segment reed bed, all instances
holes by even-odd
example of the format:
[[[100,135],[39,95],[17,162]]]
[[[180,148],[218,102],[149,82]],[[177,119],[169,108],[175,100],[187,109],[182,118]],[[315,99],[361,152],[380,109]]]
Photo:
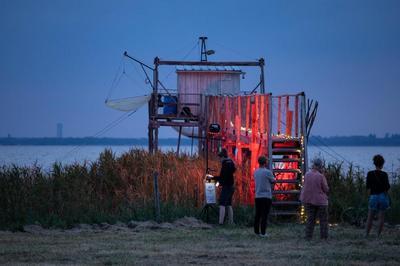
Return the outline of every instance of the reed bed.
[[[24,224],[40,223],[43,227],[62,227],[67,228],[79,223],[94,223],[136,220],[154,219],[154,172],[158,172],[158,181],[161,204],[161,220],[168,221],[184,216],[199,216],[204,203],[204,184],[205,164],[204,159],[183,154],[178,157],[174,152],[150,154],[145,150],[133,149],[117,157],[110,149],[102,152],[96,161],[89,163],[77,163],[69,165],[54,164],[51,171],[47,172],[37,165],[29,167],[7,166],[0,167],[0,229],[20,230]],[[325,170],[331,190],[330,197],[330,219],[334,222],[339,221],[341,212],[348,207],[366,206],[365,177],[363,172],[351,168],[345,172],[340,164],[329,164]],[[236,191],[234,197],[235,219],[238,224],[251,224],[253,212],[252,206],[248,205],[250,180],[241,173],[247,171],[239,167],[236,176]],[[388,214],[389,222],[400,223],[400,184],[396,182],[391,186],[392,208]],[[210,167],[218,171],[220,162],[213,157],[210,162]]]
[[[40,166],[36,165],[30,167],[4,166],[0,168],[0,228],[20,229],[24,224],[33,223],[39,223],[46,227],[70,227],[78,223],[93,223],[137,220],[154,219],[154,173],[158,171],[158,184],[161,203],[161,220],[168,221],[187,215],[198,216],[204,203],[204,189],[205,161],[201,158],[183,154],[178,157],[173,152],[150,154],[146,151],[139,149],[133,149],[117,157],[111,150],[106,150],[100,154],[98,159],[91,163],[77,163],[69,165],[54,164],[50,172],[45,172]],[[235,196],[235,201],[239,206],[248,195],[240,191],[248,191],[246,184],[242,178],[237,178],[238,192]],[[210,160],[209,166],[217,172],[220,163],[215,158]],[[242,177],[240,168],[237,175]]]

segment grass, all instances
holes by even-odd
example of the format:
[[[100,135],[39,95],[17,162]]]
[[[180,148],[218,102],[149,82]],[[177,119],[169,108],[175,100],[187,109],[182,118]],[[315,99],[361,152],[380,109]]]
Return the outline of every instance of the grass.
[[[330,238],[327,242],[316,239],[306,243],[302,238],[304,226],[296,224],[292,225],[273,225],[268,228],[269,238],[265,239],[254,235],[251,228],[238,226],[230,227],[215,227],[209,230],[189,229],[130,231],[112,231],[71,233],[67,231],[59,233],[41,235],[37,234],[0,232],[0,263],[17,264],[104,264],[163,265],[183,264],[264,265],[358,265],[362,264],[389,265],[398,265],[400,261],[400,233],[399,229],[386,229],[380,238],[372,237],[365,240],[363,230],[350,227],[336,226],[330,227]]]

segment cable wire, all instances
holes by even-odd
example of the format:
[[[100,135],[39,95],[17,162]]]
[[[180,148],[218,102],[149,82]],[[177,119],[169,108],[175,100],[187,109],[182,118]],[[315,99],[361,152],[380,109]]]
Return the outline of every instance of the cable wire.
[[[181,60],[182,61],[186,59],[194,50],[197,47],[199,47],[199,41],[196,42],[196,43],[189,51]],[[170,76],[175,70],[176,69],[172,69],[164,78],[165,81],[167,81]]]
[[[314,144],[315,147],[319,149],[333,158],[337,161],[342,161],[346,162],[350,166],[355,166],[359,167],[360,166],[348,160],[342,155],[329,146],[321,140],[316,137],[313,137],[318,141],[324,146],[329,149],[332,153],[331,153],[327,151],[319,145],[312,141],[309,141],[310,144]],[[283,121],[278,121],[278,119],[275,111],[273,114],[274,118],[284,126],[286,126],[286,123]],[[272,107],[275,109],[273,110],[277,110],[278,108],[276,105],[276,103],[272,102]]]
[[[94,138],[102,136],[110,130],[118,125],[138,110],[133,111],[128,113],[125,113],[120,116],[116,119],[107,124],[106,126],[91,136],[90,138]],[[68,157],[79,150],[82,149],[83,146],[81,145],[73,147],[70,151],[67,152],[57,160],[55,161],[61,161]]]
[[[122,56],[118,67],[114,77],[112,81],[109,89],[108,92],[106,99],[109,99],[111,95],[111,94],[115,88],[116,87],[115,82],[116,84],[117,79],[120,79],[120,76],[123,74],[119,74],[122,66],[124,59]],[[119,78],[118,76],[119,75]]]
[[[254,59],[253,56],[246,55],[242,52],[240,52],[234,49],[228,47],[220,43],[213,41],[213,43],[214,43],[218,46],[219,46],[224,49],[235,55],[237,55],[246,59],[247,57],[250,60],[257,60],[258,62],[258,59]]]

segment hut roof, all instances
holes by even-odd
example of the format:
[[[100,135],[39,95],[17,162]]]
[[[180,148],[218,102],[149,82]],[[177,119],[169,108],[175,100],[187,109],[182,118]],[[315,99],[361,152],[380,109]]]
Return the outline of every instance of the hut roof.
[[[182,66],[178,66],[177,65],[176,70],[177,73],[182,72],[213,72],[213,73],[217,72],[221,73],[221,72],[225,73],[236,74],[241,74],[243,73],[239,68],[228,66]]]

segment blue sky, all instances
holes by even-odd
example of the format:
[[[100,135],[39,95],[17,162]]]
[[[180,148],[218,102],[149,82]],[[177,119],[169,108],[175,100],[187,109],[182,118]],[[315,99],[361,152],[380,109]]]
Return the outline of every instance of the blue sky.
[[[319,101],[321,107],[312,133],[325,136],[342,135],[365,135],[371,133],[382,136],[386,133],[400,133],[399,115],[400,79],[400,1],[316,1],[146,1],[0,0],[0,93],[2,101],[0,108],[0,136],[55,136],[57,122],[63,123],[65,136],[92,136],[122,114],[106,107],[103,102],[109,93],[111,83],[122,61],[128,75],[112,92],[112,96],[130,96],[147,94],[151,89],[144,82],[143,74],[132,64],[120,58],[125,51],[151,65],[156,55],[164,59],[182,59],[197,42],[199,36],[204,35],[209,37],[208,47],[218,51],[210,60],[253,60],[263,56],[266,61],[266,90],[276,94],[305,91],[307,96]],[[143,108],[104,135],[112,137],[146,137],[147,127],[147,109]],[[242,85],[242,89],[254,87],[256,76],[249,73]],[[175,87],[175,77],[173,72],[165,82],[169,87]],[[161,137],[176,137],[173,131],[162,129]],[[187,58],[198,59],[198,52],[196,48]],[[164,69],[160,77],[165,77],[171,69]]]

